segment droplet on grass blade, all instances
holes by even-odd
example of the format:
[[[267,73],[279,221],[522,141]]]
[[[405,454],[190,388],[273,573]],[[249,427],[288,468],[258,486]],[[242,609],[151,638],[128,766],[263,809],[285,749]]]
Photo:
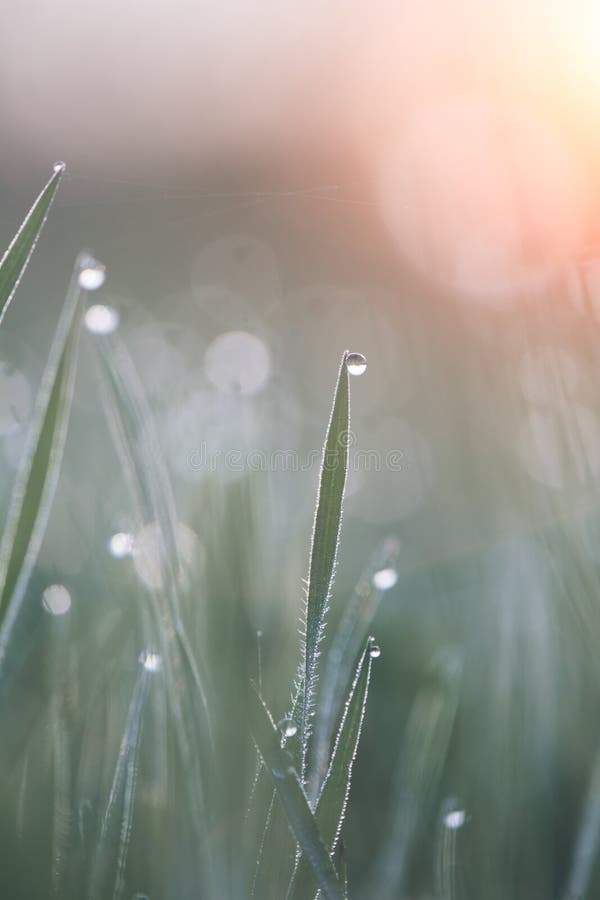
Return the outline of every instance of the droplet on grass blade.
[[[465,824],[466,820],[466,814],[465,810],[453,810],[448,812],[444,818],[444,823],[445,827],[451,830],[457,830]]]
[[[151,672],[157,672],[161,670],[162,666],[162,660],[159,654],[148,651],[143,651],[140,655],[139,660],[142,664],[145,670]]]
[[[66,168],[66,163],[60,159],[53,164],[53,172],[56,174],[65,172]]]
[[[295,722],[290,717],[285,717],[278,722],[278,727],[284,737],[289,738],[293,737],[297,732],[297,726]]]
[[[394,587],[398,580],[398,572],[392,567],[379,570],[374,573],[372,581],[375,588],[381,591],[386,591]]]
[[[370,657],[374,659],[381,657],[381,650],[378,644],[373,642],[370,647],[369,652]]]
[[[80,288],[87,291],[94,291],[100,288],[104,283],[106,279],[106,267],[91,256],[83,260],[79,274],[78,281]]]
[[[91,333],[98,335],[107,335],[113,333],[119,325],[119,313],[112,307],[104,305],[92,305],[86,312],[84,320],[87,330]]]
[[[54,584],[47,587],[44,591],[42,597],[42,603],[45,611],[53,615],[62,615],[67,613],[71,606],[71,595],[65,586],[60,584]]]
[[[115,558],[124,558],[132,553],[134,542],[132,534],[125,532],[118,532],[111,537],[108,543],[108,549],[110,554]]]
[[[365,356],[359,353],[353,352],[346,357],[346,364],[349,374],[356,376],[360,376],[366,371],[367,363]]]

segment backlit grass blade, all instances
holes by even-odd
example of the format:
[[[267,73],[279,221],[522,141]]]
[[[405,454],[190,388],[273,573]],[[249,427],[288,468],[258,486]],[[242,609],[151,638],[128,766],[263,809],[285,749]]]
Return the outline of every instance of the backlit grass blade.
[[[594,868],[597,864],[598,854],[600,843],[600,753],[598,753],[594,761],[587,792],[585,799],[574,846],[572,862],[568,876],[566,889],[563,895],[563,900],[578,897],[583,898],[589,896],[589,888]]]
[[[157,559],[161,580],[161,590],[147,592],[164,667],[170,721],[174,726],[180,765],[193,787],[184,795],[202,856],[199,861],[205,878],[209,879],[213,860],[207,852],[206,833],[208,826],[206,799],[208,788],[207,777],[214,776],[214,741],[206,685],[208,677],[192,646],[182,618],[180,578],[184,569],[178,547],[175,505],[170,481],[152,414],[140,379],[126,347],[116,334],[99,337],[95,342],[105,411],[133,504],[137,530],[149,522],[156,522],[159,538]]]
[[[54,196],[63,174],[65,167],[56,165],[54,173],[34,203],[9,246],[0,262],[0,324],[3,319],[30,259],[47,217]]]
[[[89,892],[89,900],[106,900],[110,897],[117,900],[123,896],[124,878],[134,807],[138,754],[142,731],[144,706],[146,702],[150,673],[141,663],[130,704],[108,801],[99,836]]]
[[[347,861],[347,853],[345,844],[343,840],[340,840],[336,848],[334,855],[334,861],[335,867],[344,888],[345,894],[348,895],[348,884]]]
[[[350,790],[353,766],[357,751],[366,709],[372,662],[370,651],[374,642],[370,637],[360,658],[342,718],[333,750],[328,771],[316,805],[315,816],[321,835],[330,854],[334,855],[338,848]],[[300,860],[288,892],[288,897],[294,900],[310,900],[314,898],[317,886],[304,856]]]
[[[464,815],[464,811],[456,811],[456,799],[452,797],[447,797],[442,804],[437,830],[435,854],[435,896],[443,900],[456,900],[457,895],[456,882],[456,851],[457,835],[460,831],[460,824],[448,824],[448,817]]]
[[[328,769],[334,732],[344,701],[344,697],[352,678],[352,667],[367,637],[384,592],[377,584],[375,576],[379,570],[395,569],[400,545],[398,538],[392,536],[385,539],[372,555],[362,574],[346,607],[331,642],[320,684],[319,699],[315,715],[313,766],[308,787],[309,798],[317,797]]]
[[[386,900],[402,895],[414,841],[431,809],[439,785],[446,759],[458,705],[463,658],[455,648],[450,649],[433,659],[428,682],[420,688],[412,707],[406,727],[390,806],[391,814],[386,840],[373,867],[373,878],[370,895]]]
[[[77,357],[83,301],[77,281],[81,263],[78,259],[52,344],[36,401],[34,412],[11,497],[8,513],[0,545],[0,672],[4,663],[12,632],[45,531],[61,465],[71,406]]]
[[[344,900],[344,891],[336,873],[294,766],[291,756],[281,746],[281,737],[265,705],[255,692],[251,692],[252,712],[252,728],[253,738],[267,768],[286,813],[290,828],[302,851],[326,900]]]
[[[177,637],[183,657],[192,675],[208,722],[208,703],[205,686],[206,675],[201,672],[182,621],[179,582],[183,566],[180,556],[177,538],[177,523],[173,493],[154,423],[140,379],[126,348],[116,335],[101,337],[96,343],[101,381],[104,391],[105,409],[115,444],[131,494],[139,527],[150,521],[156,521],[159,531],[159,561],[164,595],[168,601],[168,609],[161,609],[161,615]]]
[[[346,481],[348,463],[349,415],[349,376],[346,362],[348,353],[344,352],[342,358],[323,453],[312,539],[304,621],[303,657],[300,675],[300,702],[297,717],[300,732],[301,758],[301,776],[304,780],[307,767],[308,744],[310,736],[310,722],[313,710],[317,678],[318,648],[323,635],[324,625],[334,574],[341,526],[343,497]]]
[[[63,707],[62,696],[53,696],[51,703],[51,721],[53,754],[54,796],[52,850],[52,897],[61,897],[64,893],[64,883],[73,824],[72,819],[72,794],[70,749]]]

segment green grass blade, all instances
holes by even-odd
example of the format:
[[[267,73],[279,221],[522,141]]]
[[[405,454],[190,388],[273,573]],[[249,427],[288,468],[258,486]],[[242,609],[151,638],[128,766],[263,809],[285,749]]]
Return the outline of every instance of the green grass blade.
[[[105,900],[110,895],[116,900],[122,896],[124,885],[124,876],[132,822],[137,772],[137,762],[142,730],[144,709],[148,691],[150,672],[140,663],[140,670],[134,687],[110,792],[100,832],[89,892],[89,900]]]
[[[59,168],[52,176],[34,203],[9,246],[0,262],[0,323],[1,323],[32,255],[48,214],[54,196],[65,169]]]
[[[458,706],[462,668],[462,655],[454,648],[448,648],[445,652],[435,657],[431,664],[428,682],[419,690],[410,712],[402,744],[390,807],[391,815],[386,839],[374,864],[371,895],[386,900],[402,895],[410,861],[410,854],[417,835],[432,807],[445,764]]]
[[[305,613],[302,668],[300,674],[301,701],[297,715],[300,734],[301,758],[301,776],[303,780],[307,769],[308,744],[310,737],[310,723],[313,710],[317,677],[318,647],[323,635],[324,625],[334,574],[341,526],[343,497],[346,481],[348,463],[349,407],[349,377],[345,352],[342,357],[323,453],[312,539]]]
[[[366,709],[372,662],[370,652],[373,641],[370,637],[360,658],[337,735],[327,774],[316,804],[315,816],[321,834],[329,853],[334,854],[338,848],[350,790],[353,766],[357,751]],[[306,860],[303,856],[300,860],[287,895],[294,900],[309,900],[314,897],[317,887]]]
[[[70,750],[62,698],[54,695],[51,702],[51,721],[53,752],[54,784],[54,799],[52,845],[52,897],[59,897],[64,894],[64,883],[72,830],[72,799]]]
[[[0,548],[0,672],[5,659],[12,632],[45,531],[61,465],[72,400],[83,304],[78,284],[78,276],[80,264],[78,259],[57,327],[36,401],[35,410],[12,493]]]
[[[396,537],[388,537],[376,549],[365,568],[344,611],[331,643],[324,667],[315,719],[313,758],[313,768],[309,788],[309,797],[317,797],[329,766],[332,740],[348,686],[352,678],[352,668],[367,637],[384,592],[375,585],[374,576],[378,570],[396,567],[400,543]]]
[[[164,593],[169,606],[161,610],[162,617],[173,631],[179,644],[183,661],[187,664],[197,689],[210,732],[210,722],[206,689],[207,674],[200,671],[200,666],[191,646],[182,620],[179,575],[183,568],[177,541],[177,521],[171,484],[151,413],[140,379],[125,346],[116,335],[101,337],[95,344],[98,352],[99,372],[104,391],[105,409],[113,437],[132,497],[139,526],[151,521],[157,521],[161,540],[159,546],[160,564]]]
[[[584,898],[590,896],[589,889],[594,869],[597,864],[598,854],[600,843],[600,753],[598,753],[594,761],[573,851],[573,858],[568,876],[566,889],[563,895],[563,900],[579,897]]]
[[[345,894],[325,845],[290,756],[281,745],[281,737],[265,705],[256,693],[252,692],[252,728],[254,741],[272,778],[273,782],[286,813],[289,826],[311,868],[317,883],[326,900],[343,900]]]
[[[214,860],[207,852],[207,830],[209,826],[207,809],[208,777],[214,774],[214,736],[209,705],[206,668],[195,652],[182,618],[182,591],[180,587],[180,573],[183,569],[177,542],[177,521],[171,483],[152,414],[140,379],[126,347],[116,334],[98,337],[95,343],[105,412],[131,497],[138,528],[150,521],[157,523],[160,539],[158,548],[162,590],[146,595],[152,609],[155,630],[164,666],[170,720],[173,724],[181,769],[194,787],[185,796],[197,841],[204,854],[200,860],[202,877],[210,880]]]
[[[345,894],[348,895],[348,884],[347,861],[347,853],[345,844],[343,840],[340,840],[337,845],[334,855],[334,862],[336,870],[339,874],[339,877],[344,887]]]

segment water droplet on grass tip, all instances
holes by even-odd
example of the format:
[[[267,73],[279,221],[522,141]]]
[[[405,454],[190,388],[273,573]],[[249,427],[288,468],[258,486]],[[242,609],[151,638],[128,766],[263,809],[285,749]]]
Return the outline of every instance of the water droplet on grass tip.
[[[53,171],[55,174],[62,173],[66,170],[66,164],[64,161],[61,160],[57,161],[53,164]]]
[[[42,596],[42,603],[45,611],[53,615],[62,615],[68,612],[71,606],[71,595],[65,586],[60,584],[52,584],[45,589]]]
[[[392,568],[384,568],[374,573],[372,581],[373,585],[377,590],[386,591],[394,587],[398,580],[398,574],[396,570]]]
[[[88,257],[82,261],[78,279],[79,286],[86,291],[92,291],[96,290],[102,286],[106,279],[106,267],[92,257]]]
[[[293,737],[297,732],[297,726],[295,722],[289,717],[285,717],[278,722],[278,727],[284,737],[289,738]]]
[[[116,558],[123,558],[131,554],[133,550],[133,535],[125,532],[118,532],[111,537],[108,543],[108,549],[110,554]]]
[[[369,650],[369,654],[371,658],[375,659],[381,657],[381,650],[378,644],[372,643]]]
[[[113,333],[119,325],[119,314],[114,308],[104,305],[93,305],[86,311],[84,319],[87,330],[92,333],[98,335],[107,335]]]
[[[152,652],[142,652],[138,660],[142,663],[145,670],[151,672],[158,672],[162,667],[162,660],[159,654]]]
[[[349,374],[356,376],[360,376],[366,371],[367,363],[365,356],[359,353],[349,353],[346,358],[346,364]]]
[[[445,827],[451,830],[456,830],[462,827],[466,821],[466,814],[465,810],[451,810],[444,818],[444,823]]]

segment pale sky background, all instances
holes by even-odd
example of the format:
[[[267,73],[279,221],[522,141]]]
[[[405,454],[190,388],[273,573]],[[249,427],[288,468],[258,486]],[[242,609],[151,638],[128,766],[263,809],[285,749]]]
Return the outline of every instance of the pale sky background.
[[[203,183],[215,168],[245,173],[254,182],[284,188],[332,183],[360,184],[354,199],[376,203],[401,255],[445,285],[467,294],[492,291],[500,304],[507,289],[545,284],[549,274],[596,238],[590,200],[598,194],[600,14],[594,2],[509,2],[501,5],[475,0],[409,3],[237,2],[69,2],[5,2],[0,11],[0,183],[17,184],[55,158],[66,158],[73,176],[94,180],[105,198],[119,193],[119,179],[141,180],[151,175],[165,185]]]

